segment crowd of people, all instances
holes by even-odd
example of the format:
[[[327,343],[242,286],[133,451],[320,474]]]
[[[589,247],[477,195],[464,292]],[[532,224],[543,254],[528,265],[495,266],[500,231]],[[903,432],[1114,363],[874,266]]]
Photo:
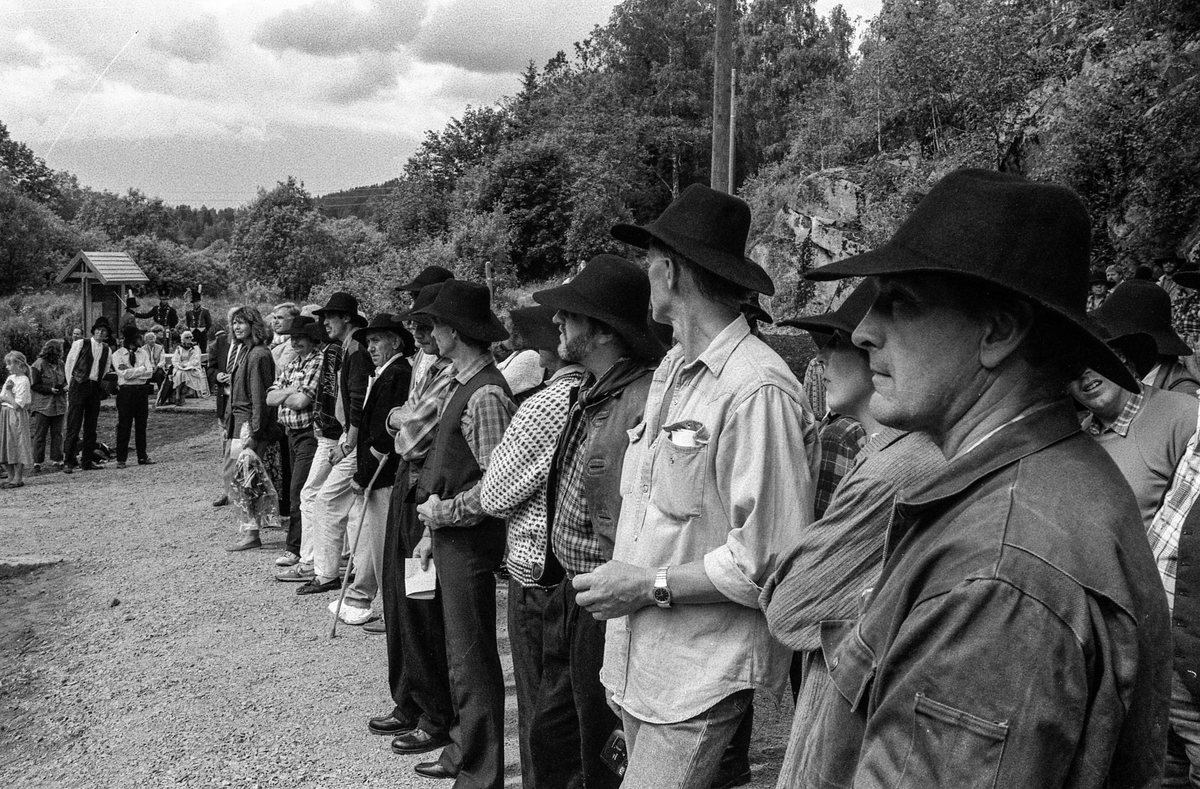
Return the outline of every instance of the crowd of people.
[[[496,627],[497,582],[506,584],[523,787],[710,788],[747,784],[755,694],[792,695],[796,705],[778,786],[1200,786],[1200,507],[1200,443],[1193,321],[1200,272],[1177,264],[1109,286],[1090,278],[1090,218],[1078,195],[1063,187],[985,170],[958,170],[936,183],[886,245],[807,273],[810,280],[862,279],[834,311],[780,321],[810,334],[819,351],[802,384],[758,332],[774,282],[745,252],[751,212],[742,200],[695,184],[648,225],[616,224],[611,232],[643,260],[602,254],[501,321],[488,288],[433,265],[395,288],[411,298],[405,312],[363,316],[353,293],[334,292],[322,306],[235,307],[209,349],[223,434],[223,492],[213,505],[235,504],[238,535],[229,552],[260,550],[265,527],[288,530],[274,576],[301,595],[327,595],[331,615],[386,638],[386,681],[393,707],[365,721],[399,755],[436,754],[411,765],[417,774],[467,787],[503,787],[504,689]],[[108,359],[101,326],[72,346],[62,380],[43,373],[40,389],[21,355],[8,354],[0,442],[4,463],[34,395],[67,395],[68,424],[90,406],[89,391]],[[137,343],[111,355],[127,386],[145,385]]]

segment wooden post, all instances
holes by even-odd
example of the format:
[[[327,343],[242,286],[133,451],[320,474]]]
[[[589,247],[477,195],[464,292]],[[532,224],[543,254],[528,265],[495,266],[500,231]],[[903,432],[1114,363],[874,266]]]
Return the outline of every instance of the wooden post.
[[[730,193],[735,192],[736,180],[736,136],[737,124],[736,101],[737,70],[732,68],[730,82],[730,113],[728,159],[728,165],[727,186]]]
[[[731,90],[733,35],[734,0],[716,0],[716,28],[714,44],[714,65],[712,139],[711,161],[710,168],[712,189],[725,192],[730,192],[728,167],[731,145],[730,127],[731,113]]]
[[[493,264],[490,260],[485,263],[485,281],[489,291],[490,299],[494,304],[495,298],[495,292],[494,269]]]

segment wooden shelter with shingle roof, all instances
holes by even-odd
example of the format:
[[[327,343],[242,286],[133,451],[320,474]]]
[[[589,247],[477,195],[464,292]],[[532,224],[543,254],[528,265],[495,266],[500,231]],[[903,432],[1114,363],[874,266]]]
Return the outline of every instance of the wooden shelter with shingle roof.
[[[56,282],[80,281],[82,287],[83,309],[83,327],[85,334],[96,318],[105,315],[115,330],[120,323],[130,286],[148,284],[148,277],[127,253],[118,252],[80,251],[57,275]]]

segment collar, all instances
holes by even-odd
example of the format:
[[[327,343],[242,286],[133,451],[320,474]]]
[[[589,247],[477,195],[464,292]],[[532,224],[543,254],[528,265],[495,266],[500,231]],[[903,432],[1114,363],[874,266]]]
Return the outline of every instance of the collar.
[[[1128,432],[1132,422],[1140,410],[1145,400],[1145,389],[1143,391],[1130,396],[1117,419],[1110,425],[1104,426],[1094,414],[1090,413],[1083,419],[1082,426],[1085,431],[1094,436],[1098,436],[1108,432],[1114,433],[1123,438],[1127,437]]]
[[[381,366],[375,369],[374,373],[371,376],[372,379],[378,378],[389,367],[397,360],[403,358],[403,354],[398,352],[391,357]]]
[[[1006,423],[966,453],[961,454],[949,462],[945,470],[922,486],[905,492],[898,506],[909,512],[925,508],[935,503],[958,495],[984,477],[1080,432],[1080,425],[1069,399],[1064,398],[1028,410],[1017,418]]]
[[[1141,380],[1140,383],[1146,386],[1152,386],[1155,379],[1162,367],[1162,363],[1156,363]]]
[[[472,360],[468,362],[455,372],[455,380],[461,385],[466,383],[478,373],[494,361],[490,351],[485,350]]]
[[[581,375],[586,374],[586,370],[581,364],[575,363],[571,363],[564,366],[551,375],[547,383],[552,383],[568,375],[578,374]]]
[[[705,365],[714,375],[719,376],[728,360],[735,350],[750,334],[749,326],[744,317],[740,314],[716,336],[694,362],[684,365],[682,369],[690,368],[700,364]],[[670,352],[682,357],[682,346],[677,344]]]

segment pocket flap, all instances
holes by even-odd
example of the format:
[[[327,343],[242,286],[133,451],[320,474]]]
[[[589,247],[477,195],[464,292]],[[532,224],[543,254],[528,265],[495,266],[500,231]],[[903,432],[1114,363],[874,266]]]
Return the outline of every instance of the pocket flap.
[[[646,423],[643,421],[626,431],[630,445],[640,441],[644,434],[646,429]]]
[[[832,681],[840,693],[850,705],[852,711],[857,711],[866,696],[874,676],[876,668],[874,653],[862,640],[857,627],[843,636],[831,654],[827,647],[833,645],[836,641],[834,628],[829,628],[830,640],[826,639],[827,632],[824,621],[822,627],[823,650]],[[832,625],[847,623],[828,623]]]

